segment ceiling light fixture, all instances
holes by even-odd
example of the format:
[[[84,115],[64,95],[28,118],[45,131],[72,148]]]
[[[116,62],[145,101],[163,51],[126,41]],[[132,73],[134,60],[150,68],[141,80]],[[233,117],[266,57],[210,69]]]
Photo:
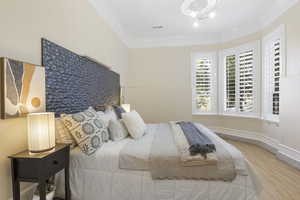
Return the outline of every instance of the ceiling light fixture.
[[[197,28],[199,25],[199,21],[202,20],[210,18],[212,19],[213,18],[216,16],[216,12],[215,12],[218,0],[184,0],[184,1],[181,6],[181,12],[185,15],[196,19],[196,20],[193,25],[198,24]]]
[[[216,13],[215,12],[211,12],[210,14],[209,12],[209,18],[213,19],[214,17],[215,19]]]
[[[197,12],[191,12],[190,15],[192,18],[196,18],[198,14]]]
[[[196,20],[193,24],[194,27],[197,28],[199,27],[199,22],[197,21]]]

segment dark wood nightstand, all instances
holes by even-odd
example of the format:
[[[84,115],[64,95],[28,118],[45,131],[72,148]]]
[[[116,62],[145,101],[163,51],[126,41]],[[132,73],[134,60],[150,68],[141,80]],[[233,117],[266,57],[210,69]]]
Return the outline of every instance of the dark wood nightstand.
[[[20,200],[20,182],[28,182],[39,183],[39,188],[40,200],[46,200],[46,182],[50,177],[55,175],[58,172],[65,169],[65,200],[71,200],[70,194],[69,175],[69,166],[70,150],[70,146],[62,144],[57,144],[54,150],[50,152],[41,153],[32,155],[28,151],[24,151],[8,157],[11,159],[12,180],[13,192],[13,200]]]

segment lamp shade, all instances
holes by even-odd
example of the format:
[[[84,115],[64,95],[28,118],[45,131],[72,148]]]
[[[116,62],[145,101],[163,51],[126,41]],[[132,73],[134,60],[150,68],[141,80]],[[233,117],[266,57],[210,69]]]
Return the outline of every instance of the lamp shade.
[[[122,107],[126,112],[130,112],[130,104],[123,104],[121,105]]]
[[[54,113],[33,113],[27,115],[28,135],[28,148],[30,152],[34,153],[38,153],[51,150],[55,147],[55,118]]]

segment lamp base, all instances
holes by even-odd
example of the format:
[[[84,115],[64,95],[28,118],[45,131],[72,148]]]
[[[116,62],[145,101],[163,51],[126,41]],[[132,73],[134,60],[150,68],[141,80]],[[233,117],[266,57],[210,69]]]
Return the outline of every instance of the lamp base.
[[[49,152],[53,151],[55,148],[55,146],[47,149],[41,150],[30,150],[28,151],[32,154],[38,154],[42,153]]]

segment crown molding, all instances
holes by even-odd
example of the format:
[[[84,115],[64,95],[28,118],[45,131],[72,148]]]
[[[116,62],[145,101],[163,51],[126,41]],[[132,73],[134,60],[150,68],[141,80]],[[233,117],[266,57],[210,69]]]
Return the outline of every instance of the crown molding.
[[[111,28],[117,35],[122,42],[128,47],[130,46],[130,39],[126,32],[123,28],[116,16],[114,15],[112,11],[107,5],[104,1],[98,0],[88,0],[89,3],[95,8],[97,13]]]
[[[300,0],[291,0],[283,5],[276,6],[278,7],[272,10],[275,10],[260,18],[258,22],[251,24],[245,24],[239,27],[229,30],[224,31],[221,33],[200,33],[195,36],[179,36],[171,37],[149,38],[136,38],[131,36],[124,28],[121,24],[118,19],[113,12],[105,2],[100,0],[88,0],[91,4],[96,10],[99,16],[103,18],[106,22],[118,36],[123,43],[129,48],[144,48],[167,47],[183,46],[206,45],[216,45],[221,43],[228,42],[234,40],[262,31],[264,28],[272,23],[279,17],[283,14],[290,8],[300,1]]]
[[[212,45],[217,44],[221,42],[219,35],[220,34],[198,34],[198,37],[179,36],[171,37],[151,38],[140,38],[132,39],[131,41],[130,48],[146,48],[165,47],[188,46],[199,45]]]
[[[267,14],[269,15],[264,16],[260,19],[261,25],[261,29],[262,29],[273,23],[276,19],[283,15],[287,10],[297,4],[300,0],[290,0],[289,2],[279,8],[281,10],[277,10],[270,13]]]

